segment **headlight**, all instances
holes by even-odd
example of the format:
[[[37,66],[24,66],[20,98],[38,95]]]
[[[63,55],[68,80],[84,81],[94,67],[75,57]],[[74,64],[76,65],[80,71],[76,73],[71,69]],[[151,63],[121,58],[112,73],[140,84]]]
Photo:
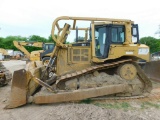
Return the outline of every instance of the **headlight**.
[[[149,48],[139,48],[138,53],[138,54],[143,55],[145,55],[149,53]]]

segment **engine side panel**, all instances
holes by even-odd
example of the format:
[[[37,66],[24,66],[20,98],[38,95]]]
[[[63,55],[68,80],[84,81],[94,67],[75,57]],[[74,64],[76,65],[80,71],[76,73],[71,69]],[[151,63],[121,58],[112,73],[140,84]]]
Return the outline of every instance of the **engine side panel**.
[[[56,69],[57,71],[56,73],[58,76],[64,74],[73,72],[84,69],[91,66],[90,49],[90,47],[78,47],[74,48],[75,47],[71,48],[67,49],[69,50],[65,49],[60,49],[58,53]]]

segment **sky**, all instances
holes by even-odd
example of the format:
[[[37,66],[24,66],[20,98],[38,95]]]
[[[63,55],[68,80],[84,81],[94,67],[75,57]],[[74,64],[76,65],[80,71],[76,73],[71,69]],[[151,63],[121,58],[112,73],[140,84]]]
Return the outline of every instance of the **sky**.
[[[48,38],[51,33],[52,24],[55,19],[60,16],[66,16],[89,17],[97,17],[108,18],[125,19],[129,19],[133,21],[139,25],[139,30],[140,38],[143,37],[150,36],[155,37],[159,37],[154,33],[159,29],[160,21],[160,7],[159,0],[122,0],[67,0],[0,0],[0,37],[5,37],[10,35],[17,36],[19,35],[24,37],[28,37],[31,35],[38,35],[42,37]]]

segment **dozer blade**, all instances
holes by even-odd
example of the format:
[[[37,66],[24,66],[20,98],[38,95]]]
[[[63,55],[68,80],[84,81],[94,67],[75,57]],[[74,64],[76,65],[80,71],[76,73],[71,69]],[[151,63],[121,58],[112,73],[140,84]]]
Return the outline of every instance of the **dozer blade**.
[[[54,93],[46,91],[40,91],[40,92],[36,94],[33,97],[29,98],[33,100],[32,101],[30,101],[36,104],[40,104],[55,103],[65,102],[72,101],[77,101],[89,98],[101,96],[108,95],[112,94],[119,93],[123,92],[129,88],[130,87],[126,84],[120,84],[118,85],[110,85],[101,87],[85,89],[81,90],[82,89],[78,90],[75,90],[66,92],[62,91],[58,93]]]
[[[144,68],[142,68],[148,77],[149,78],[152,80],[160,82],[160,61],[152,61],[147,63],[146,62],[145,66],[142,67]]]
[[[27,99],[27,86],[28,88],[27,84],[28,84],[27,78],[27,74],[26,70],[22,69],[20,70],[15,71],[13,77],[12,81],[11,94],[10,98],[9,105],[8,105],[4,108],[13,108],[24,105],[25,103],[26,105]]]

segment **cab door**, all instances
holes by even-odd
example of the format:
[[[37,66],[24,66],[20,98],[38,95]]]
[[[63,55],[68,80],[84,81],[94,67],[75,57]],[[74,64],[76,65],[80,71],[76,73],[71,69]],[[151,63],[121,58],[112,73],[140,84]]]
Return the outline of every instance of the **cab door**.
[[[96,25],[95,28],[95,53],[96,57],[100,58],[104,58],[105,54],[109,52],[107,51],[109,50],[105,51],[105,47],[108,46],[109,46],[109,41],[108,43],[107,37],[108,33],[107,35],[107,30],[106,25]]]

